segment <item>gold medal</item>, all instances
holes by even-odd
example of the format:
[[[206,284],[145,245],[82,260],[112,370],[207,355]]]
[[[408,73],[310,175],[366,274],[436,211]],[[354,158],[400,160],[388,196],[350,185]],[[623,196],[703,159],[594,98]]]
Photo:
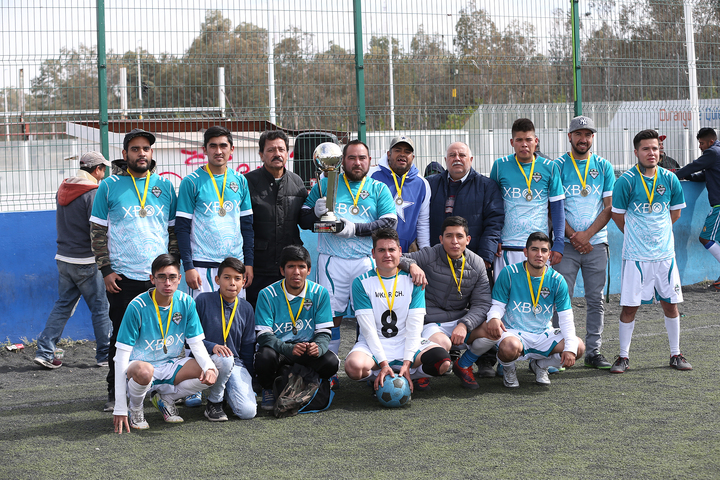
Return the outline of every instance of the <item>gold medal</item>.
[[[461,290],[461,284],[463,277],[466,258],[463,253],[462,260],[460,276],[459,281],[457,276],[453,265],[452,260],[449,255],[446,254],[447,258],[454,280],[456,284],[458,293],[461,300],[463,296]]]
[[[226,326],[226,321],[224,311],[224,300],[221,293],[220,295],[221,301],[221,313],[222,325],[223,333],[224,345],[227,346],[226,341],[229,334],[230,328],[233,322],[236,311],[238,304],[238,299],[236,296],[234,303],[233,309],[232,309],[230,317]]]
[[[587,188],[583,188],[580,193],[582,197],[587,197],[589,194],[589,189]]]
[[[525,198],[528,202],[533,200],[531,181],[533,177],[534,172],[535,160],[536,160],[534,156],[532,161],[531,168],[529,177],[526,175],[522,166],[517,158],[517,155],[515,155],[516,162],[522,174],[526,181],[527,187],[527,192]]]
[[[292,331],[293,335],[298,335],[298,329],[296,325],[303,308],[305,301],[305,296],[307,289],[307,282],[305,285],[304,290],[303,297],[298,310],[297,314],[293,314],[290,304],[290,302],[287,296],[286,290],[284,286],[286,281],[283,278],[281,285],[284,294],[288,309],[288,311],[292,324]]]
[[[580,181],[582,188],[579,194],[583,197],[587,197],[590,193],[590,187],[587,183],[587,177],[589,170],[591,155],[588,151],[589,156],[586,162],[586,166],[584,174],[584,178],[580,173],[579,169],[572,153],[570,150],[569,154],[576,172]]]
[[[533,196],[531,192],[527,191],[529,192],[525,195],[525,199],[528,201],[532,201],[533,200]]]
[[[367,177],[364,177],[359,187],[356,195],[353,194],[348,181],[346,175],[343,175],[343,179],[347,188],[353,199],[353,206],[348,210],[352,215],[356,215],[361,211],[357,206],[360,196],[363,187]]]
[[[170,323],[172,318],[173,310],[174,294],[171,300],[168,315],[167,326],[163,332],[163,327],[159,307],[155,299],[156,289],[153,289],[151,297],[155,308],[162,337],[163,349],[164,354],[167,354],[168,352],[166,344],[166,337],[169,331]]]
[[[397,193],[398,197],[395,201],[396,205],[401,206],[403,205],[402,192],[403,186],[404,188],[404,183],[406,179],[407,173],[403,174],[401,183],[398,184],[397,176],[394,171],[390,170],[393,178]]]
[[[144,218],[147,216],[147,210],[145,208],[141,208],[138,213],[139,217]]]
[[[536,316],[542,312],[542,306],[538,304],[540,298],[545,275],[547,268],[544,264],[543,271],[540,277],[540,281],[536,297],[532,287],[531,277],[528,266],[528,262],[524,262],[527,264],[525,266],[528,283],[528,286],[530,291],[533,309],[533,312]]]
[[[144,218],[146,217],[148,212],[145,208],[149,183],[150,183],[150,172],[145,177],[145,184],[144,193],[141,198],[134,176],[130,175],[134,185],[140,204],[141,209],[139,210],[138,215],[139,217]]]
[[[635,165],[640,175],[640,180],[643,186],[647,196],[650,208],[649,210],[651,214],[653,211],[653,201],[655,190],[657,179],[658,171],[656,167],[653,182],[652,189],[648,190],[647,186],[644,179],[644,176],[640,170],[639,165]]]
[[[297,335],[298,331],[297,327],[294,325],[293,324],[292,331],[293,335]]]
[[[213,174],[210,172],[209,164],[204,168],[210,177],[218,198],[220,206],[217,212],[220,217],[224,217],[227,212],[224,207],[224,194],[226,186],[227,174],[227,168],[225,169],[223,181],[222,194],[219,190]]]
[[[165,344],[163,344],[163,350],[164,354],[167,354],[168,352],[167,348]]]
[[[351,214],[356,215],[359,213],[359,208],[357,206],[353,205],[349,210]]]
[[[226,210],[222,207],[221,206],[218,210],[218,214],[220,217],[224,217],[226,214]]]
[[[398,197],[395,201],[396,205],[401,206],[403,205],[403,199],[400,197]]]

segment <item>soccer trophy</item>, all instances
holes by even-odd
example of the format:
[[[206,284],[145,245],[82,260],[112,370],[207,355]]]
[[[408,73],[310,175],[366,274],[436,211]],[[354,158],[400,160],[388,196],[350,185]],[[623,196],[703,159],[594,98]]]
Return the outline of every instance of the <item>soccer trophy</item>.
[[[320,170],[325,173],[327,180],[326,205],[328,210],[313,227],[313,232],[318,233],[336,233],[342,229],[342,224],[333,212],[335,205],[339,174],[339,169],[342,159],[342,150],[340,146],[332,142],[324,142],[317,146],[313,154],[313,160]],[[322,198],[321,183],[319,178],[318,186]]]

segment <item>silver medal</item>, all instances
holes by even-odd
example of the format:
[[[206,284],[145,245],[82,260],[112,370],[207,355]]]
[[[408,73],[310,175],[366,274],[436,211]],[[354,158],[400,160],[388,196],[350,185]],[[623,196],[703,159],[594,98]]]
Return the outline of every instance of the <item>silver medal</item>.
[[[293,335],[297,335],[298,331],[297,327],[293,325],[292,330]]]
[[[400,206],[403,205],[403,199],[400,197],[398,197],[395,201],[396,205]]]
[[[352,215],[357,215],[359,212],[360,211],[358,207],[354,205],[353,205],[349,210]]]
[[[166,345],[164,343],[163,348],[164,355],[165,354],[169,353],[168,352]]]
[[[534,313],[537,315],[541,313],[542,311],[542,307],[538,305],[534,309]]]
[[[138,213],[139,217],[144,218],[147,216],[147,210],[145,208],[141,208]]]
[[[527,201],[531,201],[533,200],[533,196],[532,193],[528,192],[525,196],[525,198]]]
[[[221,206],[218,210],[218,214],[220,217],[224,217],[226,214],[226,210],[222,207]]]
[[[587,197],[589,194],[589,188],[586,187],[582,189],[580,193],[582,197]]]

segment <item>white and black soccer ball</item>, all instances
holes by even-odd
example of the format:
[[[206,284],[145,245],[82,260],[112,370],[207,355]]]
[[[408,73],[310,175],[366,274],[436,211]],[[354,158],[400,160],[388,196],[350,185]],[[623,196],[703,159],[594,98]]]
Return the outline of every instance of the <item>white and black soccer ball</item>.
[[[381,405],[390,408],[394,408],[401,407],[410,403],[411,399],[411,393],[409,383],[405,377],[398,375],[394,377],[386,376],[384,379],[384,384],[377,389],[376,396]]]

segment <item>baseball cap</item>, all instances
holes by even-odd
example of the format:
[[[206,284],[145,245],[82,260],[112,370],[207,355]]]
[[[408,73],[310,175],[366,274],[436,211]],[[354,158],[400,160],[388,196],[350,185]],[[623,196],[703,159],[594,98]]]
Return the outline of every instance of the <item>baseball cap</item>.
[[[409,145],[413,151],[414,153],[414,149],[415,149],[413,140],[409,137],[402,135],[400,136],[394,137],[391,141],[389,148],[390,149],[391,149],[396,145],[399,143],[405,143]]]
[[[137,137],[142,136],[148,139],[151,146],[155,143],[156,139],[154,135],[149,132],[143,130],[138,128],[135,128],[126,134],[123,141],[123,150],[128,151],[128,146],[131,140]]]
[[[571,133],[575,131],[585,129],[589,130],[593,133],[597,133],[597,130],[594,125],[594,121],[590,118],[585,116],[577,116],[571,120],[568,133]]]
[[[665,140],[668,137],[665,135],[660,135],[659,137],[659,141],[661,141],[661,142]]]
[[[99,152],[95,151],[91,151],[84,154],[80,159],[80,167],[94,167],[101,164],[109,167],[112,164]]]

